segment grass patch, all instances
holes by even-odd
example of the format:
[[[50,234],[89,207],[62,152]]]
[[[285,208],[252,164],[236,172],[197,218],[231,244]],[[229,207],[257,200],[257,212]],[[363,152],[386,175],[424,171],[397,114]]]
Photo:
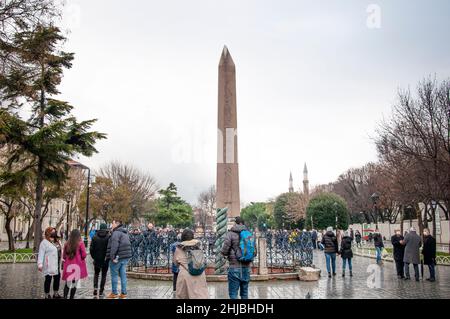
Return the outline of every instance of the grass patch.
[[[22,254],[29,253],[33,253],[33,249],[31,248],[23,248],[19,249],[14,250],[16,251],[12,251],[6,250],[0,251],[0,254],[8,254],[13,253]]]
[[[436,252],[436,254],[437,256],[448,257],[450,256],[450,254],[446,252]],[[384,248],[390,253],[394,252],[393,251],[393,248]],[[362,248],[373,250],[375,250],[375,248],[371,247],[364,247]]]

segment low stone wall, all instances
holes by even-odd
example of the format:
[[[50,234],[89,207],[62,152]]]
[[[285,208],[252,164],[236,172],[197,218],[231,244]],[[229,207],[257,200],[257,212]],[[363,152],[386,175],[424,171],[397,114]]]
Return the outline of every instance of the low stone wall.
[[[299,275],[296,271],[292,273],[282,273],[261,275],[257,274],[251,274],[251,281],[258,281],[281,280],[298,280]],[[145,273],[129,271],[127,274],[128,278],[141,279],[148,280],[171,281],[173,277],[173,274],[149,273]],[[207,282],[227,282],[227,275],[206,275]]]

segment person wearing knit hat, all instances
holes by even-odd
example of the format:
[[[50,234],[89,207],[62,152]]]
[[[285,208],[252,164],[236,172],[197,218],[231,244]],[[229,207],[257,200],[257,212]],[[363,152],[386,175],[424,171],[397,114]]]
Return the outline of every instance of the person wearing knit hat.
[[[107,225],[103,222],[96,233],[91,242],[90,249],[90,254],[93,260],[94,266],[94,298],[102,297],[104,293],[104,288],[105,286],[109,263],[106,259],[107,246],[110,236]],[[100,274],[101,273],[100,289],[98,292],[98,283]]]

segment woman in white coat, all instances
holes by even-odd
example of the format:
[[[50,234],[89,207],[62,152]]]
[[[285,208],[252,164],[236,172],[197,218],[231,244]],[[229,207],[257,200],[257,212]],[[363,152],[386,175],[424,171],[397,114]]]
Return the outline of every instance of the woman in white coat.
[[[57,233],[56,229],[52,227],[48,227],[45,231],[44,236],[45,237],[42,241],[39,247],[38,260],[38,269],[45,276],[44,287],[45,299],[51,299],[52,297],[50,294],[50,287],[53,279],[53,299],[60,299],[61,297],[58,292],[60,283],[60,269],[61,251],[61,247],[58,241]]]

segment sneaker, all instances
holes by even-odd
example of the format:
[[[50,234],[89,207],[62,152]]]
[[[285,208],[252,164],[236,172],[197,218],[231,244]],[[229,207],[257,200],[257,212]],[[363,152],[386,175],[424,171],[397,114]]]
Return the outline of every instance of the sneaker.
[[[112,293],[111,293],[105,298],[110,299],[118,299],[119,297],[119,295]]]
[[[351,270],[350,273],[350,277],[354,276],[353,275]]]
[[[49,294],[48,293],[45,297],[45,299],[52,299],[52,296]]]
[[[345,277],[345,272],[343,272],[342,275],[342,277]]]
[[[435,278],[430,278],[429,281],[431,282],[435,282],[436,281]]]
[[[331,273],[328,273],[328,278],[331,278]]]
[[[53,299],[62,299],[62,296],[58,294],[60,293],[57,292],[55,294],[54,292]]]
[[[404,280],[410,280],[412,278],[408,277],[405,277]]]
[[[333,273],[333,276],[336,276],[336,273]]]
[[[97,296],[98,292],[98,290],[96,289],[94,289],[93,294],[95,296]]]
[[[122,294],[119,295],[119,299],[127,299],[127,294],[120,293]]]

